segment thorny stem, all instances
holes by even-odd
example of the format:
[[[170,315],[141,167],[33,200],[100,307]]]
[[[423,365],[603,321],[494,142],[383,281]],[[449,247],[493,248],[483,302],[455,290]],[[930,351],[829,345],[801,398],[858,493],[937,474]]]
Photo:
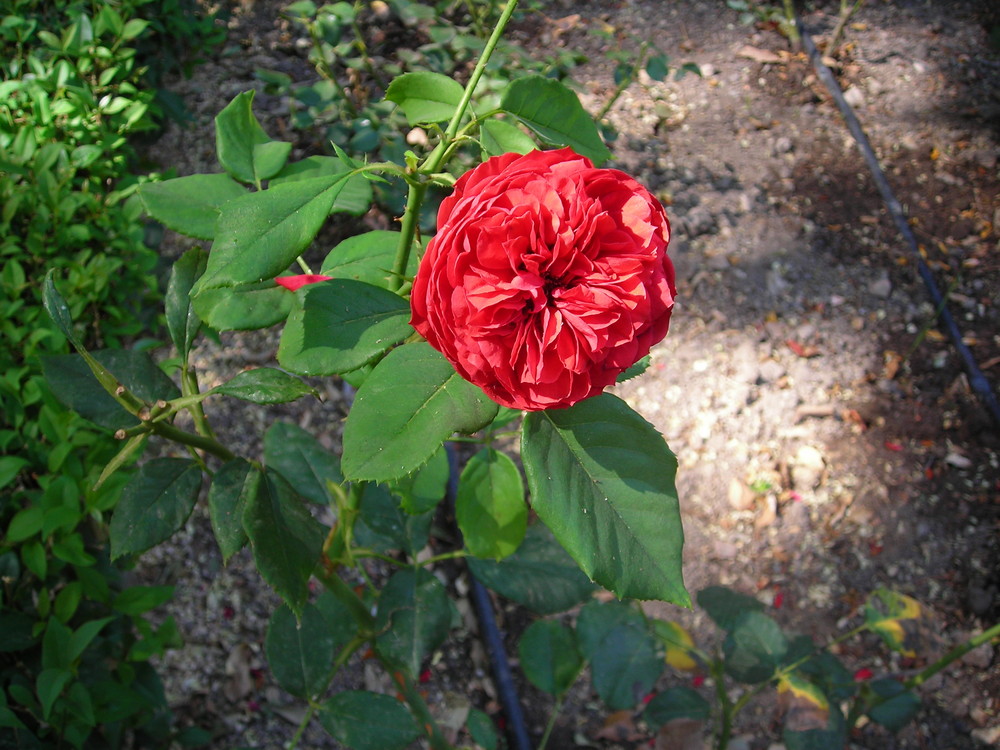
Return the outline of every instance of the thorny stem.
[[[732,721],[734,714],[733,707],[725,688],[725,679],[722,658],[711,661],[710,666],[710,672],[715,683],[716,694],[721,710],[721,718],[717,746],[718,750],[725,750],[728,745],[732,729]]]
[[[449,123],[441,140],[417,170],[421,175],[433,174],[440,171],[451,146],[458,133],[461,121],[471,101],[474,91],[486,68],[487,64],[501,37],[517,5],[518,0],[509,0],[506,5],[483,51],[464,90],[463,95]],[[398,291],[402,285],[419,219],[419,214],[427,188],[426,183],[415,184],[410,183],[406,207],[401,224],[401,235],[390,281],[393,291]]]
[[[341,650],[335,660],[321,690],[317,691],[318,696],[325,693],[333,679],[354,653],[368,641],[367,637],[357,634]],[[295,750],[295,749],[319,706],[310,698],[306,712],[296,731],[286,750]]]
[[[330,565],[328,568],[328,562],[325,558],[314,573],[320,581],[347,609],[359,627],[359,636],[364,636],[366,640],[373,635],[374,627],[374,617],[363,602],[353,590],[337,573]]]
[[[189,410],[195,426],[196,432],[206,438],[214,439],[215,435],[208,423],[201,400],[194,402]],[[181,371],[182,396],[193,396],[201,393],[196,372],[186,361]]]
[[[152,433],[194,449],[203,451],[226,461],[236,458],[235,454],[213,438],[187,432],[165,422],[158,422],[150,424]]]
[[[392,677],[422,730],[426,735],[433,750],[453,750],[452,746],[443,735],[437,724],[431,715],[426,702],[410,678],[400,671],[393,671]]]
[[[908,689],[920,686],[933,676],[970,651],[995,638],[1000,637],[1000,621],[990,628],[965,642],[953,648],[937,661],[927,667],[923,671],[907,680],[903,685]]]

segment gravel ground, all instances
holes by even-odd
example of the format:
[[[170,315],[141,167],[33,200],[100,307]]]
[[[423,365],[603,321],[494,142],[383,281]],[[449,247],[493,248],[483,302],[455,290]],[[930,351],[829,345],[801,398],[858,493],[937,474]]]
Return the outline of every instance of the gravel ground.
[[[849,667],[901,672],[917,669],[944,647],[1000,618],[998,520],[1000,516],[1000,440],[943,335],[908,248],[895,230],[853,140],[810,65],[771,26],[746,26],[721,0],[581,2],[548,3],[548,22],[522,26],[515,33],[529,48],[577,48],[591,60],[574,73],[588,109],[597,112],[614,90],[611,63],[590,31],[610,24],[622,40],[649,35],[675,62],[696,61],[704,75],[660,84],[642,78],[611,109],[615,162],[662,197],[673,223],[679,297],[671,331],[645,375],[620,387],[620,393],[664,434],[680,460],[679,487],[686,534],[685,575],[690,591],[721,583],[760,597],[784,625],[823,640],[856,624],[866,595],[882,585],[913,596],[934,611],[936,641],[915,660],[890,659],[874,640],[850,641],[839,652]],[[1000,58],[986,37],[992,7],[987,0],[870,1],[849,26],[836,72],[909,216],[927,259],[973,352],[992,383],[1000,370],[1000,171]],[[179,538],[153,552],[138,575],[178,584],[173,607],[188,645],[167,657],[168,688],[181,717],[214,725],[218,746],[278,747],[291,735],[299,710],[274,686],[261,653],[267,618],[276,601],[243,555],[224,568],[200,511]],[[214,170],[211,118],[237,92],[255,86],[253,67],[283,69],[302,81],[311,71],[275,18],[275,4],[259,0],[234,12],[230,48],[242,50],[202,65],[179,89],[197,116],[192,128],[169,130],[149,154],[184,173]],[[861,748],[972,748],[997,744],[1000,734],[1000,665],[987,645],[923,688],[924,706],[916,721],[895,737],[869,725],[852,740]],[[437,662],[428,691],[441,708],[451,692],[494,697],[471,621]],[[306,411],[268,409],[222,421],[253,452],[265,425],[282,417],[308,425],[334,448],[346,405],[336,388],[327,386],[327,401]],[[584,686],[575,691],[549,747],[636,747],[640,743],[609,740],[603,710]],[[273,335],[230,336],[202,352],[204,373],[212,380],[273,357]],[[736,728],[743,748],[774,748],[781,730],[774,704],[766,698],[753,704]],[[650,604],[651,613],[685,623],[705,647],[717,637],[703,615]],[[836,2],[816,2],[804,20],[820,42],[834,25]],[[284,109],[280,100],[261,95],[257,103],[277,135]],[[532,728],[541,731],[544,698],[525,688]],[[523,614],[504,607],[503,622],[514,635],[527,622]],[[347,680],[377,688],[377,679],[359,663]],[[302,747],[335,747],[320,730],[306,735]]]

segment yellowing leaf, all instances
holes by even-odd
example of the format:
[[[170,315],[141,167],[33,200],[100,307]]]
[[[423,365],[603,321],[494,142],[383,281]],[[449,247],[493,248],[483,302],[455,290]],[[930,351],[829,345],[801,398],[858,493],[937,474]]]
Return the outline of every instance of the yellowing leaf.
[[[657,637],[665,645],[665,661],[671,666],[682,671],[695,671],[698,667],[698,663],[693,656],[695,647],[693,640],[688,632],[682,627],[676,623],[668,621],[656,620],[654,624],[654,631]]]
[[[785,715],[785,726],[788,731],[797,732],[826,729],[829,722],[830,708],[828,699],[819,688],[796,674],[790,674],[782,677],[779,681],[777,688],[779,704]]]

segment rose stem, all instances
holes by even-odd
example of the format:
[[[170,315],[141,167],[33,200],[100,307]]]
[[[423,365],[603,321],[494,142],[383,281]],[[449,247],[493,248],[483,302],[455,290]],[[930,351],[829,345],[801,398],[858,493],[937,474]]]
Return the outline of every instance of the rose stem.
[[[432,174],[439,171],[448,148],[457,135],[461,121],[470,102],[475,89],[519,1],[509,0],[503,11],[466,86],[461,99],[441,140],[418,169],[421,174]],[[407,202],[401,225],[401,235],[390,281],[391,288],[396,291],[403,285],[404,277],[418,222],[420,209],[427,189],[426,183],[410,183]]]

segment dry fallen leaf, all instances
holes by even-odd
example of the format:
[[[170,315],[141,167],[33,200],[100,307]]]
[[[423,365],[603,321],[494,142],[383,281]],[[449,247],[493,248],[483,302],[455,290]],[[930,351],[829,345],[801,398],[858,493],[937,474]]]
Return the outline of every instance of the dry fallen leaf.
[[[703,721],[686,718],[679,718],[669,721],[661,726],[655,741],[654,750],[704,750],[705,746],[702,735]]]
[[[594,738],[618,742],[635,742],[643,739],[645,735],[636,729],[633,712],[627,710],[622,710],[611,714],[606,718],[602,728],[594,734]]]
[[[223,686],[223,692],[228,700],[235,703],[246,697],[252,692],[254,684],[250,662],[253,655],[249,646],[244,643],[235,647],[230,653],[225,664],[226,679]]]
[[[745,45],[737,52],[737,56],[746,58],[762,64],[780,64],[784,61],[779,55],[769,50],[762,49],[749,45]]]

